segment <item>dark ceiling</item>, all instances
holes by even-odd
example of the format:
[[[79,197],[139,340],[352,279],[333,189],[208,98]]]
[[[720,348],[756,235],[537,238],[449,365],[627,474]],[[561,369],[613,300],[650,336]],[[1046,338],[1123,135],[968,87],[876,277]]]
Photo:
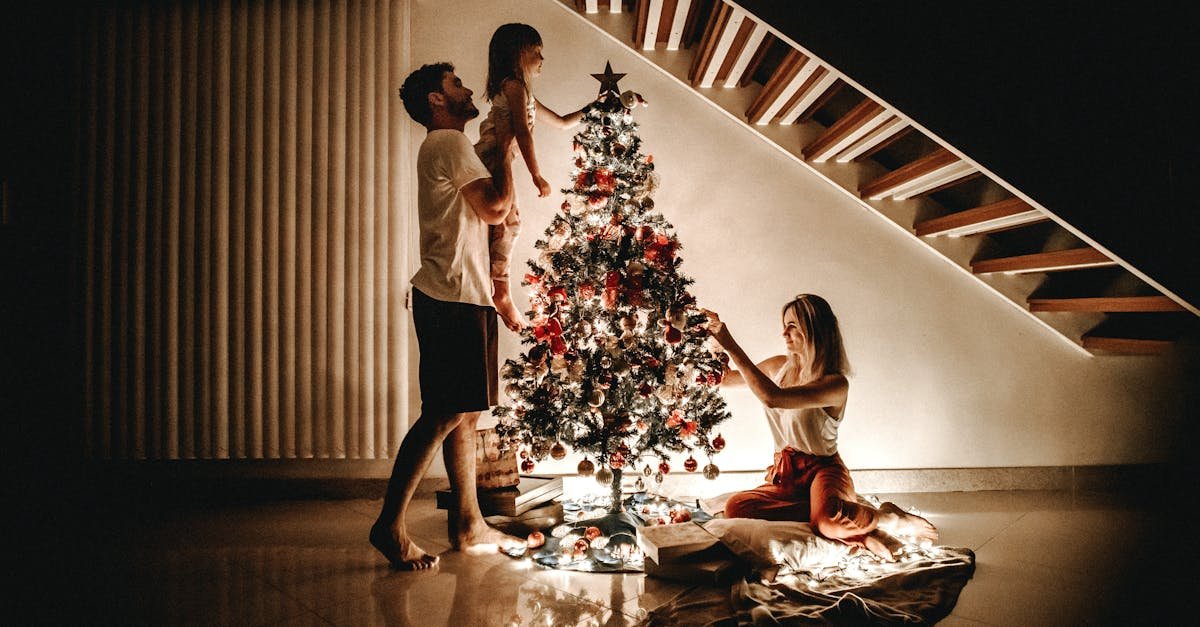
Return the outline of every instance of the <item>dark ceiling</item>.
[[[739,0],[740,4],[1093,238],[1191,303],[1200,305],[1200,261],[1196,241],[1200,231],[1200,207],[1192,187],[1198,179],[1196,101],[1200,39],[1194,32],[1197,23],[1182,3],[1100,4],[1049,2],[1035,5],[973,2],[797,2],[778,0]]]

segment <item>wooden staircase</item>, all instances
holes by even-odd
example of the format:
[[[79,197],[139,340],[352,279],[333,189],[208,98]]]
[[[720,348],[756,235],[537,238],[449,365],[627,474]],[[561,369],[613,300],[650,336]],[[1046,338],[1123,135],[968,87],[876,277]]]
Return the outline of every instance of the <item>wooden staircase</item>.
[[[1153,354],[1166,350],[1193,325],[1199,310],[1113,254],[1044,207],[807,50],[784,33],[727,0],[559,0],[603,32],[631,46],[660,71],[688,85],[713,104],[889,222],[920,239],[943,258],[987,286],[1075,348],[1088,353]]]

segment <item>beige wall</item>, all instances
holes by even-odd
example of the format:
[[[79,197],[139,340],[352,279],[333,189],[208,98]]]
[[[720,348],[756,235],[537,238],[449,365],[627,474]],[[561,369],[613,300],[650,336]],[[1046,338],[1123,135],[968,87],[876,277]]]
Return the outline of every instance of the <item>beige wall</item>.
[[[627,73],[620,87],[640,91],[652,104],[637,113],[646,152],[653,154],[662,184],[654,199],[683,242],[683,271],[697,280],[694,289],[701,305],[719,311],[752,357],[765,358],[779,351],[779,306],[799,291],[826,296],[840,317],[854,371],[849,405],[840,438],[842,455],[852,468],[904,468],[1113,464],[1167,461],[1179,440],[1187,378],[1183,350],[1161,357],[1086,357],[974,280],[947,265],[913,237],[905,235],[769,145],[621,45],[616,44],[553,0],[472,1],[418,0],[413,4],[411,57],[414,64],[450,59],[486,113],[483,91],[487,43],[495,26],[512,21],[531,23],[544,36],[545,71],[535,91],[542,102],[563,113],[593,98],[599,83],[589,76],[611,59],[615,71]],[[715,461],[724,470],[760,469],[769,463],[773,444],[755,400],[745,391],[726,393],[734,418],[723,431],[730,445]],[[525,230],[513,257],[526,260],[562,196],[538,199],[523,167],[516,174]],[[540,125],[534,133],[544,177],[555,187],[567,184],[571,134]],[[570,472],[579,458],[543,463],[538,471]],[[501,345],[502,359],[519,350],[516,339],[507,335]],[[424,135],[415,128],[412,155]],[[478,124],[472,123],[467,135],[477,137]]]

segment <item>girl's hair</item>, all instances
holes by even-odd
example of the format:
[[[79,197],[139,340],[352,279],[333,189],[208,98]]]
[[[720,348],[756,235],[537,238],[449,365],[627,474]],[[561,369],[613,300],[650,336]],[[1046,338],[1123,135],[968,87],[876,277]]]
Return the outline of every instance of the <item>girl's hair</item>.
[[[490,40],[488,55],[488,72],[486,82],[486,95],[489,102],[502,91],[502,82],[511,78],[524,82],[525,78],[520,63],[521,53],[529,48],[542,45],[542,39],[537,30],[527,24],[511,23],[498,27]]]
[[[827,374],[850,374],[850,368],[838,322],[827,301],[819,296],[811,294],[801,294],[784,306],[780,316],[785,315],[789,309],[794,312],[801,326],[808,343],[807,349],[812,353],[802,365],[801,378],[806,382],[815,380]]]

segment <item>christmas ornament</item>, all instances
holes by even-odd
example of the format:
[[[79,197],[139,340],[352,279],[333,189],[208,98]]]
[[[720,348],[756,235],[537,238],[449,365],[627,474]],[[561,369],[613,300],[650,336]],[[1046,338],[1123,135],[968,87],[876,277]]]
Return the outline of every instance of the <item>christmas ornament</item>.
[[[704,467],[703,472],[704,477],[709,480],[714,480],[719,476],[720,472],[719,468],[711,462]]]
[[[595,480],[601,485],[610,485],[613,479],[613,472],[606,466],[601,465],[595,474]]]
[[[590,543],[598,537],[601,536],[601,531],[598,527],[590,526],[585,529],[584,534],[584,538]]]
[[[658,470],[664,475],[669,474],[670,470],[670,466],[667,461],[663,460],[658,466]]]
[[[722,435],[719,434],[712,440],[711,444],[714,450],[719,452],[726,446],[726,442]]]
[[[603,392],[599,389],[595,389],[588,395],[588,404],[594,408],[598,407],[604,403],[605,397]]]
[[[610,457],[609,464],[614,469],[623,467],[625,459],[623,454],[618,451],[613,453]]]
[[[526,459],[521,462],[520,466],[522,472],[527,474],[532,472],[534,468],[535,464],[531,459]]]
[[[631,90],[626,90],[620,94],[620,100],[622,105],[627,109],[632,109],[638,105],[645,106],[648,104],[641,95]]]
[[[621,73],[616,73],[612,72],[611,64],[607,61],[604,74],[592,74],[591,76],[601,82],[599,95],[603,96],[608,93],[618,94],[619,90],[617,85],[619,80],[627,74]]]
[[[637,492],[641,492],[645,490],[645,483],[642,477],[638,477],[635,482],[635,489]]]
[[[685,420],[680,427],[680,435],[685,437],[695,435],[698,430],[698,422],[690,420]]]
[[[566,457],[567,451],[565,446],[560,442],[554,444],[551,448],[550,452],[550,456],[555,460],[560,460]]]
[[[642,474],[646,477],[650,477],[653,472],[653,471],[649,465],[650,464],[648,464],[643,467]]]
[[[690,457],[684,462],[684,467],[685,471],[690,472],[694,472],[698,466],[698,462],[692,456],[688,456]]]
[[[586,539],[581,538],[576,540],[573,546],[573,556],[577,559],[586,555],[590,546]]]
[[[577,471],[580,476],[590,476],[593,472],[595,468],[594,464],[586,457],[577,465]]]
[[[544,545],[545,541],[544,534],[540,531],[535,530],[528,534],[526,541],[527,548],[535,549]]]

